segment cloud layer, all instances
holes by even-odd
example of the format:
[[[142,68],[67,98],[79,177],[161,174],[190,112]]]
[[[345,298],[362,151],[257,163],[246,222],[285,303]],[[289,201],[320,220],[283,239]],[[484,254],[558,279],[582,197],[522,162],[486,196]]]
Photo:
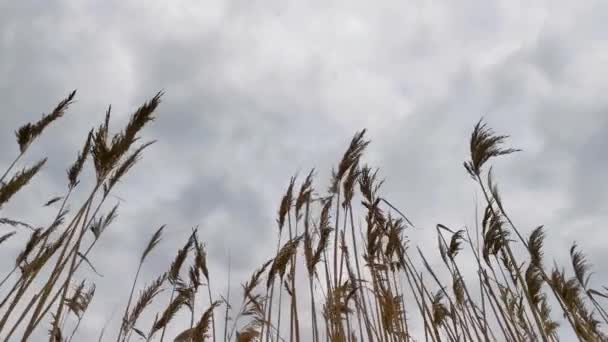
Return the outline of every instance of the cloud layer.
[[[143,138],[158,140],[115,194],[123,201],[119,219],[92,257],[104,278],[98,280],[100,294],[113,300],[95,305],[81,336],[95,336],[116,303],[126,296],[137,257],[153,230],[166,223],[170,232],[144,273],[150,277],[165,268],[192,227],[198,225],[210,251],[210,268],[217,278],[215,291],[223,291],[229,253],[233,280],[240,282],[274,250],[276,207],[291,175],[318,168],[320,189],[355,131],[365,127],[372,142],[366,158],[386,176],[386,196],[410,215],[420,229],[410,233],[413,244],[435,244],[434,226],[437,222],[456,226],[473,225],[475,188],[462,167],[471,128],[482,115],[497,131],[512,135],[512,143],[525,151],[496,163],[496,171],[507,207],[526,232],[543,223],[548,228],[550,255],[562,261],[574,239],[584,248],[599,275],[607,275],[604,223],[608,217],[608,186],[606,181],[608,137],[608,81],[601,71],[608,68],[608,33],[603,29],[608,5],[600,0],[562,3],[537,1],[530,7],[511,1],[467,1],[458,3],[331,1],[147,1],[60,1],[49,4],[35,0],[0,5],[0,118],[4,132],[0,136],[0,165],[4,169],[18,152],[11,133],[22,123],[35,119],[76,87],[78,101],[65,117],[38,142],[28,162],[46,154],[50,164],[26,192],[15,199],[6,212],[14,216],[35,214],[40,225],[53,213],[39,211],[41,203],[65,189],[65,172],[91,127],[101,121],[108,104],[112,104],[118,129],[137,106],[161,89],[166,92],[157,120]]]

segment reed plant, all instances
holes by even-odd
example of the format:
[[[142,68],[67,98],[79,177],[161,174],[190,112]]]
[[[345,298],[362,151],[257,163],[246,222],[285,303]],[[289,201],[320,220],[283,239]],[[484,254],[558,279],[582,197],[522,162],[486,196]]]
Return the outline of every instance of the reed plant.
[[[568,335],[581,341],[606,341],[608,287],[598,287],[591,279],[591,266],[579,245],[572,244],[569,265],[546,264],[545,229],[542,225],[529,232],[515,225],[501,196],[491,165],[492,160],[520,151],[507,145],[508,136],[497,134],[481,119],[472,129],[463,173],[483,196],[474,227],[454,229],[440,223],[428,233],[436,235],[438,245],[421,248],[407,238],[414,224],[382,194],[383,181],[378,171],[363,160],[368,143],[365,130],[356,133],[334,169],[327,190],[315,188],[315,169],[301,179],[292,176],[276,212],[276,250],[263,252],[268,259],[242,284],[242,294],[213,293],[205,243],[199,237],[205,235],[205,228],[194,228],[168,267],[153,279],[141,279],[143,266],[167,233],[162,225],[144,241],[130,287],[122,289],[127,294],[118,325],[104,327],[98,340],[193,341],[314,341],[350,342],[359,341],[395,342],[400,341],[558,341]],[[53,220],[43,227],[33,227],[24,220],[0,218],[0,223],[8,229],[0,235],[0,245],[20,233],[29,235],[11,269],[6,269],[0,284],[0,336],[6,341],[31,339],[36,330],[47,330],[49,341],[80,341],[78,331],[96,292],[95,284],[81,279],[83,272],[98,273],[89,254],[117,217],[119,206],[107,207],[108,198],[153,142],[139,143],[140,132],[154,120],[163,94],[158,93],[134,111],[123,130],[110,134],[111,106],[100,124],[83,134],[83,143],[72,165],[67,168],[65,193],[45,203],[58,208]],[[16,130],[17,154],[0,178],[0,210],[42,172],[47,159],[17,169],[23,157],[49,125],[59,125],[77,95],[73,91],[38,121],[25,124]],[[79,187],[82,170],[90,163],[95,175],[89,188]],[[152,302],[161,303],[162,309],[154,313]],[[76,191],[84,194],[80,202],[74,200]],[[168,336],[175,328],[180,332],[174,336]],[[439,264],[428,261],[439,256]]]

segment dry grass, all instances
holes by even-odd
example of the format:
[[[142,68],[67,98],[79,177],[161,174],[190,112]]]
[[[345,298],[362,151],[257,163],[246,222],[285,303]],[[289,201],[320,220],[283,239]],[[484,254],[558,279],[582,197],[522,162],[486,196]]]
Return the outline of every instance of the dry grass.
[[[437,223],[437,254],[443,264],[433,266],[427,259],[429,248],[412,253],[406,233],[413,225],[403,213],[382,196],[382,183],[376,171],[361,161],[368,143],[364,130],[355,134],[332,176],[327,193],[319,195],[314,188],[314,170],[298,185],[296,177],[292,177],[277,210],[277,247],[274,255],[245,281],[239,307],[232,307],[230,297],[212,293],[205,245],[198,240],[199,228],[194,229],[167,270],[135,294],[143,264],[162,239],[164,225],[154,232],[142,251],[119,326],[114,327],[117,342],[139,339],[149,341],[204,341],[208,340],[253,341],[432,341],[556,341],[565,336],[574,336],[581,341],[606,341],[605,326],[608,316],[603,304],[608,298],[607,287],[597,288],[591,279],[591,266],[579,246],[573,244],[570,253],[571,265],[545,266],[545,230],[541,225],[526,236],[510,219],[489,166],[492,160],[520,150],[505,146],[508,136],[496,134],[481,120],[474,126],[470,139],[470,156],[463,166],[483,195],[483,214],[473,231],[467,228],[456,230]],[[109,195],[140,158],[151,142],[136,146],[141,130],[153,121],[163,93],[159,93],[135,111],[122,131],[109,135],[110,107],[102,123],[88,133],[74,163],[68,168],[66,193],[50,200],[46,206],[59,204],[57,215],[47,227],[35,228],[21,221],[0,218],[0,224],[16,229],[0,234],[0,244],[18,234],[30,234],[11,268],[0,282],[0,333],[5,340],[28,340],[36,330],[47,329],[50,341],[70,341],[78,338],[78,330],[95,295],[95,286],[75,278],[83,263],[92,273],[98,273],[88,255],[117,215],[117,205],[103,215],[102,209]],[[25,124],[16,131],[18,154],[0,178],[0,210],[42,170],[46,159],[19,171],[14,170],[23,155],[50,124],[61,119],[76,96],[74,91],[37,122]],[[91,189],[79,189],[79,179],[87,160],[91,158],[96,176]],[[223,338],[216,331],[216,308],[225,307]],[[82,203],[71,202],[75,190],[86,194]],[[152,302],[163,303],[163,308],[151,316]],[[175,336],[167,336],[171,324],[181,332]],[[471,256],[474,263],[459,260],[464,252]]]

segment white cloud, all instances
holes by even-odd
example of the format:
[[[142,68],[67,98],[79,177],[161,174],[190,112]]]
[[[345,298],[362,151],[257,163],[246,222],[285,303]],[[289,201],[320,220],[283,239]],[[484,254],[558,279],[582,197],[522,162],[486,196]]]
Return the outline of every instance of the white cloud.
[[[413,242],[436,243],[432,227],[437,223],[472,224],[474,187],[462,168],[471,127],[483,115],[496,130],[513,135],[512,143],[526,150],[496,164],[506,202],[527,231],[540,223],[550,225],[549,237],[565,247],[575,238],[601,268],[602,247],[597,238],[602,220],[608,216],[605,178],[608,123],[606,93],[608,83],[601,71],[606,69],[608,47],[604,28],[606,5],[600,1],[566,2],[537,2],[533,7],[512,2],[465,1],[458,4],[388,1],[381,5],[368,2],[223,1],[141,2],[95,2],[65,1],[46,7],[33,0],[0,7],[0,118],[6,133],[0,136],[0,165],[7,165],[17,152],[11,133],[22,122],[35,119],[73,88],[79,88],[78,102],[34,151],[39,156],[49,151],[50,162],[44,174],[11,209],[20,214],[39,207],[41,189],[59,192],[65,183],[65,170],[85,136],[86,129],[99,122],[108,104],[113,103],[118,128],[132,110],[160,89],[167,91],[157,119],[144,138],[158,140],[116,194],[126,199],[119,222],[96,253],[105,276],[98,289],[120,282],[125,296],[134,265],[121,261],[136,257],[142,247],[141,236],[147,237],[159,224],[168,223],[186,236],[191,226],[201,224],[201,236],[211,245],[222,244],[211,257],[218,278],[216,291],[223,291],[225,248],[241,249],[252,243],[260,247],[241,258],[243,269],[253,270],[274,248],[275,225],[273,216],[289,177],[298,170],[302,176],[313,166],[326,177],[354,131],[368,126],[372,143],[368,157],[387,178],[387,195],[426,229],[413,232]],[[170,261],[178,242],[170,241],[160,250],[158,260]],[[99,305],[91,315],[97,323],[108,315],[108,305]],[[219,230],[230,231],[232,241],[220,237]],[[82,327],[96,335],[98,325]],[[249,274],[236,274],[232,279],[244,280]],[[591,239],[577,232],[593,232]],[[318,187],[326,185],[326,178],[320,178]]]

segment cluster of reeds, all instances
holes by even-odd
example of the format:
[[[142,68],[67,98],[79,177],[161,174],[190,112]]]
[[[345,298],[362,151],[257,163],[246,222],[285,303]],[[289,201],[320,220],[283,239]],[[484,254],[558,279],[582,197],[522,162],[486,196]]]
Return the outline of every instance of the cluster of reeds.
[[[488,164],[494,158],[518,151],[504,146],[508,136],[497,135],[481,121],[476,124],[470,139],[470,156],[463,166],[483,195],[483,210],[474,229],[453,230],[442,224],[436,224],[437,252],[443,265],[433,266],[419,247],[413,250],[406,234],[414,224],[381,194],[382,183],[377,171],[363,162],[362,156],[368,144],[364,131],[356,133],[331,177],[327,192],[313,189],[314,169],[298,185],[296,176],[291,179],[277,211],[277,250],[242,286],[242,299],[237,303],[212,292],[205,248],[195,227],[167,270],[136,292],[143,263],[162,239],[164,226],[156,230],[143,249],[119,325],[112,331],[117,342],[140,340],[207,341],[384,341],[557,341],[562,336],[573,336],[582,341],[608,341],[602,326],[608,322],[608,314],[601,303],[608,298],[608,288],[592,288],[588,261],[575,243],[570,251],[572,273],[560,265],[546,266],[544,252],[545,229],[541,226],[526,235],[510,219]],[[155,118],[154,113],[161,100],[161,92],[136,110],[122,131],[109,136],[110,108],[101,124],[89,132],[75,162],[68,170],[66,193],[46,203],[60,207],[49,226],[36,228],[24,222],[1,217],[0,223],[14,228],[0,236],[0,244],[18,233],[29,232],[29,239],[0,283],[0,335],[6,340],[28,340],[37,329],[47,329],[50,342],[78,340],[76,333],[95,294],[95,285],[75,278],[82,266],[95,273],[94,261],[88,259],[89,253],[118,214],[117,205],[101,213],[111,192],[151,143],[137,144],[141,129]],[[24,125],[16,133],[19,153],[0,179],[0,209],[40,171],[46,159],[19,171],[12,170],[47,126],[61,118],[75,97],[74,91],[51,112],[37,122]],[[80,184],[79,178],[87,159],[92,159],[96,177],[83,203],[75,205],[69,200]],[[153,300],[166,303],[162,311],[146,316]],[[170,323],[180,328],[178,336],[167,336]],[[464,249],[471,257],[464,262],[458,259]],[[223,305],[223,316],[215,309]]]

